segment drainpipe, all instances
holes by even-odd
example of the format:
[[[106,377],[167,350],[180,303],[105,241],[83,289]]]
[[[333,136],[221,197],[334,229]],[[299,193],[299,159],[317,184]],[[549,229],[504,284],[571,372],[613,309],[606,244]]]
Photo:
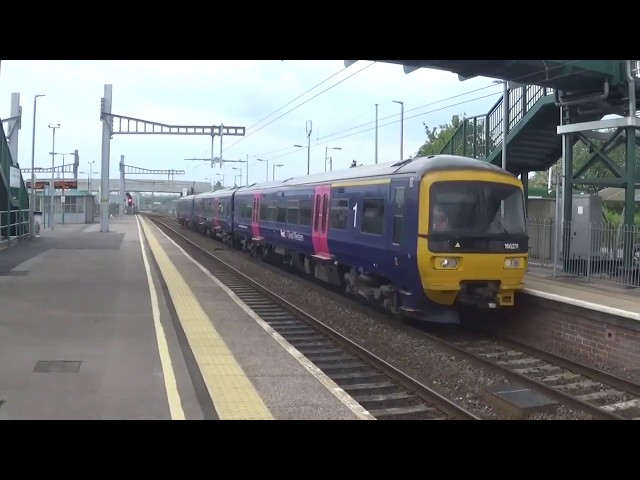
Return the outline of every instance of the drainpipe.
[[[636,117],[636,98],[635,83],[635,79],[632,74],[631,64],[631,60],[626,60],[626,67],[627,79],[629,83],[629,117]]]

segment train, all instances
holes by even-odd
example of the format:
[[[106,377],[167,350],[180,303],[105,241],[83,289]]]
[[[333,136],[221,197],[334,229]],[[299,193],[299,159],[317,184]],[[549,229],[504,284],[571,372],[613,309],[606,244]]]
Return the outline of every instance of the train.
[[[139,211],[140,201],[141,199],[139,194],[134,192],[132,193],[126,191],[124,201],[124,214],[137,214]]]
[[[266,182],[183,196],[176,201],[176,219],[182,225],[268,261],[287,264],[322,281],[340,288],[399,317],[409,317],[435,323],[461,323],[464,314],[514,307],[516,292],[522,288],[528,261],[528,241],[523,184],[515,175],[485,161],[453,155],[432,155]]]

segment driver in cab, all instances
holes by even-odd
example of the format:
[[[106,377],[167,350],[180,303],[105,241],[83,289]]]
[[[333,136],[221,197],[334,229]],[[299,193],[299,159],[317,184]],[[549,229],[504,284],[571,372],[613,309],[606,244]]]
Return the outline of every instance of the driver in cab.
[[[434,209],[433,216],[432,227],[432,231],[436,232],[440,232],[448,230],[448,219],[444,211],[440,207],[436,206]]]

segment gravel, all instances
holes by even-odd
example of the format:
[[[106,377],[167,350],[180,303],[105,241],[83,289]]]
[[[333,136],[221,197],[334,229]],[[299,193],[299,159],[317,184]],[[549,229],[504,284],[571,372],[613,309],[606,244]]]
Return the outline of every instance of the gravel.
[[[210,245],[212,250],[216,246],[215,256],[231,264],[237,269],[272,291],[397,368],[407,373],[425,385],[436,390],[442,395],[452,400],[483,419],[506,419],[510,417],[484,400],[485,388],[495,385],[509,386],[511,381],[500,375],[478,367],[463,358],[459,358],[451,351],[432,342],[419,332],[406,326],[389,316],[389,321],[384,322],[349,305],[350,300],[340,298],[327,292],[325,288],[268,264],[259,261],[242,252],[233,250],[214,240],[188,232],[187,236],[201,245]],[[574,412],[563,406],[558,406],[555,411],[529,415],[526,419],[590,419],[591,417],[581,412]],[[175,222],[170,226],[177,227]]]

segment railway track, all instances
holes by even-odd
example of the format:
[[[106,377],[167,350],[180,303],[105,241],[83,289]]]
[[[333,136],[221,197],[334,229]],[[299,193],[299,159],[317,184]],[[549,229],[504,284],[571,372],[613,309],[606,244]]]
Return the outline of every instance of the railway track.
[[[349,301],[350,306],[389,324],[396,324],[397,328],[403,328],[407,326],[437,344],[483,368],[494,371],[514,381],[573,409],[587,413],[595,419],[640,419],[640,385],[583,364],[514,342],[502,339],[497,335],[478,330],[472,333],[468,330],[453,332],[449,329],[436,329],[439,333],[430,332],[419,322],[406,322],[402,327],[378,310],[364,305],[330,289],[325,289],[328,296],[338,297],[343,301]],[[318,284],[314,280],[304,277],[307,282]],[[177,226],[176,220],[168,219]]]
[[[248,277],[204,248],[189,239],[157,216],[146,215],[163,231],[200,262],[261,318],[361,405],[376,419],[411,420],[469,419],[476,420],[480,418],[399,370],[272,292],[266,287]]]
[[[425,333],[429,338],[478,365],[499,371],[507,377],[573,409],[584,411],[595,419],[640,420],[640,385],[589,366],[542,351],[480,332],[472,334],[467,333],[451,335],[436,335]]]

